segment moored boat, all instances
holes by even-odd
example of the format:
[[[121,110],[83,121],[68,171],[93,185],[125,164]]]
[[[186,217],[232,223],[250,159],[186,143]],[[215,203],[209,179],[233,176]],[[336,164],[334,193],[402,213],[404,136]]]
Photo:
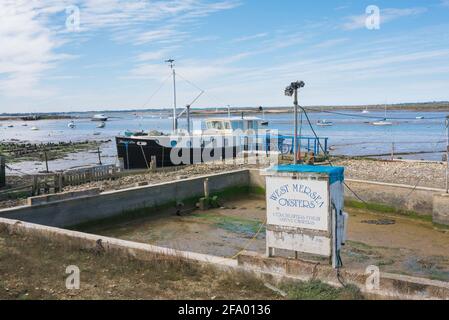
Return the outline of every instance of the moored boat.
[[[317,126],[326,127],[328,127],[333,126],[333,122],[325,120],[320,120],[317,122]]]
[[[91,120],[94,121],[99,121],[104,122],[108,120],[109,119],[106,115],[102,114],[95,114],[92,118]]]

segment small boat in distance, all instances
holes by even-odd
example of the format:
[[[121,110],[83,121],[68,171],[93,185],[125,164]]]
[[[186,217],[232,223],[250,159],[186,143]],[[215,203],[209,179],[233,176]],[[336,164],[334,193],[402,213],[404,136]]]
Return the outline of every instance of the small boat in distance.
[[[102,114],[95,114],[92,118],[91,120],[94,121],[100,121],[104,122],[108,120],[108,117],[106,115]]]
[[[384,120],[378,121],[371,123],[375,126],[391,126],[394,124],[391,122],[387,121],[386,117]]]
[[[39,129],[39,128],[34,126],[30,129],[33,131],[38,131]]]
[[[74,129],[76,126],[74,122],[72,120],[68,125],[69,128]]]
[[[417,116],[416,118],[417,120],[421,120],[424,119],[424,116]]]
[[[377,126],[392,126],[393,124],[392,122],[388,121],[387,120],[387,107],[385,104],[385,118],[383,120],[377,121],[372,123],[372,125]]]
[[[102,122],[97,125],[97,128],[105,128],[106,124],[103,120]]]
[[[370,113],[367,107],[366,109],[362,111],[362,114],[369,114]]]
[[[317,122],[317,126],[326,127],[333,126],[333,122],[325,120],[320,120]]]

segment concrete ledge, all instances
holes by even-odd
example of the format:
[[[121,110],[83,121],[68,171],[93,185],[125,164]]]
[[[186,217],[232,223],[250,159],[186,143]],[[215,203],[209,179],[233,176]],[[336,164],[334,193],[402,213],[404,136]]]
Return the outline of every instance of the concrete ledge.
[[[263,255],[252,252],[245,252],[239,256],[237,260],[191,252],[182,251],[107,237],[34,224],[15,220],[0,218],[0,228],[5,228],[11,233],[27,235],[61,243],[76,249],[87,249],[96,252],[103,252],[144,261],[154,260],[156,256],[165,256],[188,260],[211,265],[221,270],[234,270],[251,273],[267,281],[299,280],[304,281],[316,279],[334,286],[341,286],[336,276],[336,272],[330,266],[296,260],[281,258],[267,258]],[[366,274],[346,270],[341,273],[346,282],[358,286],[363,292],[384,297],[390,297],[402,299],[449,299],[449,283],[393,274],[381,273],[380,291],[367,291],[365,287]]]
[[[55,194],[36,196],[27,198],[27,204],[30,206],[39,205],[59,201],[84,197],[99,195],[101,190],[98,188],[91,188],[93,189],[81,190],[83,191],[64,192]]]
[[[380,290],[368,291],[365,284],[368,276],[361,272],[342,269],[340,274],[345,283],[351,284],[356,286],[364,293],[399,299],[449,299],[449,283],[395,274],[383,273],[380,274]],[[287,277],[293,277],[304,281],[316,279],[334,286],[341,286],[335,270],[330,267],[332,266],[298,260],[282,258],[268,258],[264,255],[251,252],[246,252],[238,257],[238,265],[248,270],[259,272],[283,275]]]
[[[433,196],[433,219],[434,223],[442,224],[444,225],[448,225],[449,227],[449,194],[438,194]]]
[[[201,198],[204,194],[204,179],[208,177],[210,193],[223,191],[232,187],[241,187],[248,186],[249,175],[247,170],[237,170],[223,173],[196,177],[180,180],[114,191],[109,191],[96,195],[42,203],[31,206],[24,206],[4,209],[0,209],[0,217],[24,221],[56,227],[68,227],[121,215],[132,211],[170,205],[175,205],[177,201],[183,201],[194,198]]]

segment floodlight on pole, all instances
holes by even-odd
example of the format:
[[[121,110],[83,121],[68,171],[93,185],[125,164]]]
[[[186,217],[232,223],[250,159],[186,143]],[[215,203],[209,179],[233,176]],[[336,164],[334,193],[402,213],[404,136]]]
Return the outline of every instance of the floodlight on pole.
[[[284,92],[286,96],[294,96],[294,114],[295,122],[294,120],[295,125],[294,132],[294,144],[293,148],[294,156],[294,164],[298,164],[299,163],[298,154],[298,91],[299,89],[304,87],[305,83],[302,81],[295,81],[297,82],[292,82],[287,88],[286,86],[285,92]]]

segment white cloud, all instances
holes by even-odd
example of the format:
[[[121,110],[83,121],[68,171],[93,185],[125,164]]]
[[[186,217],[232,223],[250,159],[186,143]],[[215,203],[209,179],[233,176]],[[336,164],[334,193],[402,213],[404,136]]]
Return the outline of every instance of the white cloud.
[[[350,40],[346,38],[339,38],[337,39],[333,39],[324,41],[317,44],[312,47],[316,48],[320,48],[321,49],[333,47],[346,42]]]
[[[0,92],[5,95],[22,96],[39,95],[45,93],[40,81],[60,62],[71,56],[57,53],[64,43],[73,39],[79,39],[79,36],[69,32],[65,28],[64,15],[66,8],[73,5],[73,1],[67,0],[0,0],[0,81]],[[74,3],[80,8],[80,28],[83,35],[105,28],[110,28],[109,33],[115,40],[129,41],[137,45],[155,42],[167,44],[185,38],[188,33],[177,31],[180,21],[193,20],[223,10],[232,9],[240,4],[233,0],[225,0],[214,2],[199,0],[187,0],[157,1],[145,0],[135,1],[109,0],[80,0]],[[141,30],[150,23],[167,21],[168,27]],[[151,60],[151,56],[140,55],[140,60]]]
[[[247,36],[240,37],[234,40],[233,42],[244,42],[252,40],[254,40],[267,37],[268,35],[268,33],[258,33],[258,34]]]
[[[36,9],[37,2],[29,1],[14,1],[4,0],[0,5],[0,49],[0,74],[2,78],[0,81],[0,89],[2,94],[12,96],[28,95],[29,96],[46,94],[45,90],[38,87],[39,81],[45,72],[54,67],[56,63],[68,57],[68,55],[56,54],[55,51],[61,43],[50,29],[46,27],[45,20]],[[46,8],[46,12],[54,12],[56,8],[51,4]]]
[[[380,18],[381,24],[387,23],[398,19],[404,17],[411,16],[415,16],[423,13],[428,10],[425,8],[407,8],[403,9],[393,8],[388,8],[384,9],[381,9],[380,14]],[[354,30],[358,29],[365,28],[366,24],[367,15],[364,14],[362,15],[351,16],[346,18],[346,22],[341,27],[346,30]]]

